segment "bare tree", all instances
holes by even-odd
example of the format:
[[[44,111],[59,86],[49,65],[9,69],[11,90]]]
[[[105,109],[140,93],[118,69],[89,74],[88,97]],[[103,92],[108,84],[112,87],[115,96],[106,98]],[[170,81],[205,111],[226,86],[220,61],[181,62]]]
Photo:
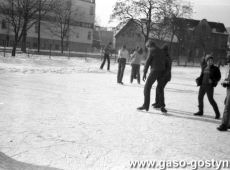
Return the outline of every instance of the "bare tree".
[[[44,17],[48,14],[49,16],[49,11],[50,13],[55,5],[56,7],[55,2],[55,0],[36,0],[38,1],[37,18],[37,33],[38,35],[37,40],[38,44],[37,42],[37,49],[39,53],[40,51],[40,40],[41,34],[40,36],[41,32],[41,22]]]
[[[145,43],[149,38],[149,37],[151,30],[153,24],[158,22],[157,19],[158,19],[157,14],[159,14],[158,11],[160,8],[160,0],[119,0],[115,5],[113,12],[111,16],[111,20],[116,19],[118,19],[120,22],[118,26],[119,27],[123,26],[128,20],[133,19],[138,25],[145,39]]]
[[[171,49],[174,36],[176,36],[179,42],[180,41],[182,40],[184,35],[183,34],[187,28],[186,25],[185,20],[178,20],[178,18],[190,18],[193,12],[193,9],[190,3],[186,1],[178,0],[162,0],[161,9],[162,22],[160,23],[163,23],[165,27],[163,28],[166,30],[171,34],[170,49]]]
[[[73,10],[72,5],[72,0],[56,0],[56,4],[53,10],[52,20],[51,25],[50,24],[47,28],[51,31],[53,35],[61,39],[61,53],[63,53],[64,49],[64,45],[65,39],[67,42],[67,47],[69,43],[69,36],[71,29],[71,24],[74,23],[73,16],[74,15],[76,15],[76,10],[77,9]]]
[[[118,19],[120,22],[118,26],[119,27],[123,26],[128,20],[132,19],[138,24],[141,31],[144,37],[146,42],[150,36],[150,35],[158,39],[163,40],[168,36],[171,31],[174,38],[175,33],[173,18],[178,17],[183,17],[188,16],[192,13],[192,9],[191,5],[185,3],[185,2],[177,0],[119,0],[115,5],[113,12],[111,16],[111,20]]]
[[[37,17],[39,6],[39,0],[5,0],[0,3],[0,9],[3,13],[6,19],[10,24],[14,33],[14,41],[12,53],[12,56],[15,56],[17,46],[21,39],[21,50],[26,53],[26,46],[27,32],[37,21],[36,17]],[[45,6],[45,2],[49,0],[40,0],[44,3],[43,5]]]
[[[40,16],[46,14],[47,10],[49,10],[51,5],[53,1],[51,0],[21,0],[21,5],[23,12],[23,20],[22,37],[22,41],[21,50],[24,52],[26,52],[26,46],[27,32],[34,24],[38,22],[37,18],[40,12]]]
[[[22,36],[23,18],[23,12],[21,6],[21,1],[19,0],[5,0],[7,1],[2,1],[0,5],[0,9],[4,15],[4,16],[8,22],[9,22],[12,27],[12,29],[14,33],[14,42],[12,52],[12,56],[15,56],[17,46]]]

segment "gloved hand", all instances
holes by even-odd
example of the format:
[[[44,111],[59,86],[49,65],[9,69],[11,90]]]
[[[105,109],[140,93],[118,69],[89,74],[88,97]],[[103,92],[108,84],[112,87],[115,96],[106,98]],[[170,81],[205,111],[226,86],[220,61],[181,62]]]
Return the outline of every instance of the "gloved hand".
[[[146,74],[143,74],[143,81],[147,80],[146,79]]]

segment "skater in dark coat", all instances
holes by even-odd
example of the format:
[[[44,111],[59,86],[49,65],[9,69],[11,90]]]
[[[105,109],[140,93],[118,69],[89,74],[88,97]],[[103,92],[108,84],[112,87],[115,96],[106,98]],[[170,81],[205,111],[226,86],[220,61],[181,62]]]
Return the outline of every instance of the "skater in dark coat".
[[[230,129],[230,55],[228,58],[228,75],[226,79],[221,83],[223,87],[227,88],[227,94],[225,100],[225,105],[222,121],[221,125],[217,128],[220,131],[228,131],[226,130]]]
[[[166,45],[164,45],[163,48],[162,48],[165,54],[166,58],[166,68],[165,72],[163,76],[159,81],[158,79],[158,83],[156,88],[156,92],[155,103],[151,105],[155,108],[160,108],[162,112],[165,112],[166,114],[167,110],[165,108],[165,102],[164,93],[164,89],[166,85],[171,79],[171,70],[172,62],[170,56],[169,57],[168,46]]]
[[[109,42],[105,48],[104,51],[104,58],[102,63],[100,67],[100,69],[103,69],[104,65],[107,59],[107,69],[109,72],[110,68],[110,56],[112,49],[112,42]]]
[[[163,50],[156,46],[156,45],[153,41],[149,41],[147,45],[148,49],[148,57],[146,62],[145,65],[143,77],[143,81],[145,81],[146,80],[146,76],[149,66],[151,66],[151,70],[146,82],[144,88],[144,104],[140,107],[136,108],[139,110],[144,110],[148,111],[149,110],[150,100],[150,94],[152,86],[156,80],[160,80],[164,74],[165,72],[166,66],[165,68],[166,62],[165,55],[163,51]]]
[[[214,87],[216,87],[218,82],[221,78],[221,74],[219,68],[214,65],[213,62],[213,56],[212,56],[209,54],[205,56],[206,62],[206,66],[204,63],[200,77],[196,79],[197,85],[200,86],[198,98],[199,106],[198,105],[199,111],[193,115],[198,116],[202,116],[203,114],[203,99],[205,94],[207,93],[207,97],[215,112],[215,119],[219,119],[220,117],[220,113],[217,104],[214,99],[213,97],[214,93]]]
[[[143,52],[142,48],[138,47],[137,48],[134,52],[135,53],[131,54],[131,72],[130,83],[131,83],[134,81],[132,80],[136,78],[138,82],[139,85],[140,83],[140,67],[143,56]]]

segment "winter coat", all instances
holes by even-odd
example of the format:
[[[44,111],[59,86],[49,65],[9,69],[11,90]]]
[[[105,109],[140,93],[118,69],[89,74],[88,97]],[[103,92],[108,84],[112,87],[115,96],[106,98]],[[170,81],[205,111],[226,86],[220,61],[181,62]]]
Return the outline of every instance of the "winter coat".
[[[146,74],[148,70],[149,66],[151,66],[151,70],[156,71],[165,71],[166,67],[166,57],[164,51],[161,49],[156,47],[154,50],[149,51],[148,57],[146,63],[145,62],[144,74]]]
[[[123,58],[127,60],[129,59],[129,53],[127,49],[120,49],[118,53],[118,59],[119,59]]]
[[[141,59],[142,61],[143,54],[139,54],[136,50],[131,56],[131,64],[132,64],[140,65],[141,63]]]
[[[108,44],[104,49],[104,53],[108,55],[110,55],[112,53],[112,49],[111,45]]]
[[[212,87],[216,87],[221,78],[221,74],[219,68],[217,66],[213,65],[211,66],[210,67],[210,73],[209,77],[212,81]],[[196,79],[197,85],[197,86],[201,86],[202,84],[203,78],[204,66],[202,69],[201,75]]]
[[[166,68],[164,78],[165,76],[165,81],[167,81],[167,82],[171,80],[171,75],[172,61],[169,55],[167,53],[166,55]]]

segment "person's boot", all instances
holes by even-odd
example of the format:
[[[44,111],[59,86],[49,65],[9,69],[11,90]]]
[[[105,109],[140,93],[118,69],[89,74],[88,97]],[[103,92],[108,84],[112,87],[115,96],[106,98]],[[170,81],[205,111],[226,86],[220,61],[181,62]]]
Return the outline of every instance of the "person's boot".
[[[166,111],[165,107],[161,107],[161,112],[166,113],[167,113],[167,109]]]
[[[227,131],[228,129],[226,125],[222,124],[218,127],[217,126],[217,130],[222,131]]]
[[[194,113],[194,116],[203,116],[203,111],[199,111],[196,113]]]
[[[152,106],[157,109],[162,107],[157,103],[153,103]]]
[[[215,119],[220,119],[220,114],[216,114]]]
[[[138,107],[137,110],[144,110],[148,111],[149,109],[144,106],[140,106],[142,107]]]

